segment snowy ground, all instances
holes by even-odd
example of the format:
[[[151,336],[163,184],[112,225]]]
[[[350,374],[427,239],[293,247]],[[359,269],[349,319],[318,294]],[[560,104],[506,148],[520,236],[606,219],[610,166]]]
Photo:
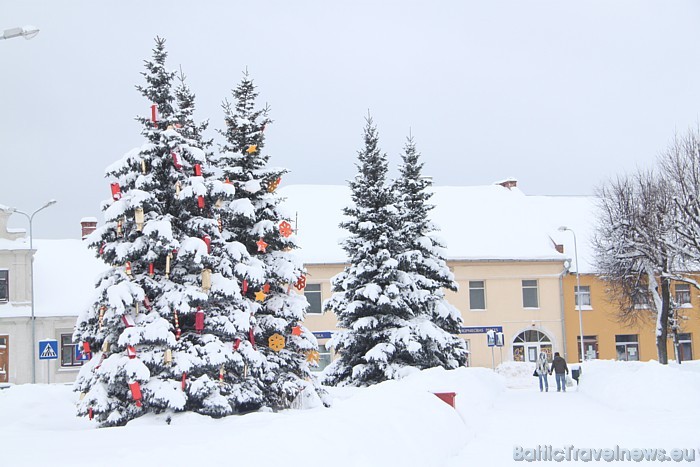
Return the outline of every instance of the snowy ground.
[[[30,385],[16,386],[0,391],[0,466],[69,466],[93,464],[107,467],[129,465],[178,466],[207,465],[306,466],[310,465],[355,466],[502,466],[527,464],[513,461],[514,446],[532,449],[540,446],[588,448],[670,448],[700,449],[700,361],[665,367],[653,363],[592,362],[585,365],[580,387],[572,386],[566,394],[556,392],[554,378],[550,377],[550,393],[540,393],[529,365],[506,364],[497,374],[487,369],[428,370],[398,382],[389,382],[371,388],[332,390],[335,402],[332,408],[252,414],[218,420],[191,414],[178,414],[168,426],[160,416],[145,416],[121,428],[96,429],[90,421],[74,418],[74,396],[65,385]],[[457,391],[457,411],[430,393]],[[693,462],[682,461],[679,465],[700,465],[700,451]]]

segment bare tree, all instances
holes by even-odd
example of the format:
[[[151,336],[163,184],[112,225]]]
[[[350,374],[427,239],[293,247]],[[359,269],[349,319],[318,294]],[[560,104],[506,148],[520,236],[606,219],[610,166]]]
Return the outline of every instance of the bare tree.
[[[640,171],[630,177],[619,177],[598,189],[598,194],[601,206],[594,243],[599,273],[609,286],[608,290],[613,301],[619,305],[618,319],[627,324],[635,324],[641,320],[655,319],[658,359],[661,364],[669,363],[666,343],[673,304],[670,287],[671,281],[684,279],[679,272],[681,252],[675,246],[677,235],[674,229],[675,204],[671,185],[666,179],[651,171]]]
[[[700,271],[700,134],[698,129],[690,129],[682,136],[677,135],[671,145],[661,155],[659,161],[662,173],[669,183],[674,193],[675,222],[674,227],[678,237],[674,246],[679,252],[679,256],[684,259],[685,271]],[[676,356],[680,364],[680,357],[678,335],[681,329],[683,319],[688,317],[680,316],[676,306],[671,317],[671,328]],[[686,273],[684,281],[699,289],[700,287],[692,275]]]

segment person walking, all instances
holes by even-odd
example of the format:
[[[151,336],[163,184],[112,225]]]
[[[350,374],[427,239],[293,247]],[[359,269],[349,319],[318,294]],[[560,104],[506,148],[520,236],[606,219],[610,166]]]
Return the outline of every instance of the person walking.
[[[554,356],[549,373],[551,375],[554,370],[557,387],[557,392],[561,391],[566,392],[566,376],[569,371],[565,360],[560,356],[559,352],[555,352]]]
[[[538,375],[539,379],[539,383],[540,391],[548,392],[548,365],[547,356],[545,352],[540,352],[536,365],[536,371]]]

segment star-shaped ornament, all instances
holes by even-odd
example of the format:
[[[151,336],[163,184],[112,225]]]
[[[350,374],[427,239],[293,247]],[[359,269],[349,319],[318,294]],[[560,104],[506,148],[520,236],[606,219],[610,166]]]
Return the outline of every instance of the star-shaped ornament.
[[[252,154],[256,152],[257,148],[257,145],[253,144],[251,144],[246,151],[248,154]]]
[[[266,296],[266,294],[261,290],[255,293],[255,300],[261,302],[262,302],[265,300]]]
[[[257,251],[265,253],[268,245],[261,237],[256,243],[257,245]]]

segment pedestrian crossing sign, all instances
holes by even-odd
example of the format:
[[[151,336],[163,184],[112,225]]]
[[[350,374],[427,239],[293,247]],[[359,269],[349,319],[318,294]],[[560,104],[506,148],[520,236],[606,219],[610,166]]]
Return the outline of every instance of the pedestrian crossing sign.
[[[54,339],[46,339],[39,341],[39,359],[43,360],[58,359],[58,341]]]

